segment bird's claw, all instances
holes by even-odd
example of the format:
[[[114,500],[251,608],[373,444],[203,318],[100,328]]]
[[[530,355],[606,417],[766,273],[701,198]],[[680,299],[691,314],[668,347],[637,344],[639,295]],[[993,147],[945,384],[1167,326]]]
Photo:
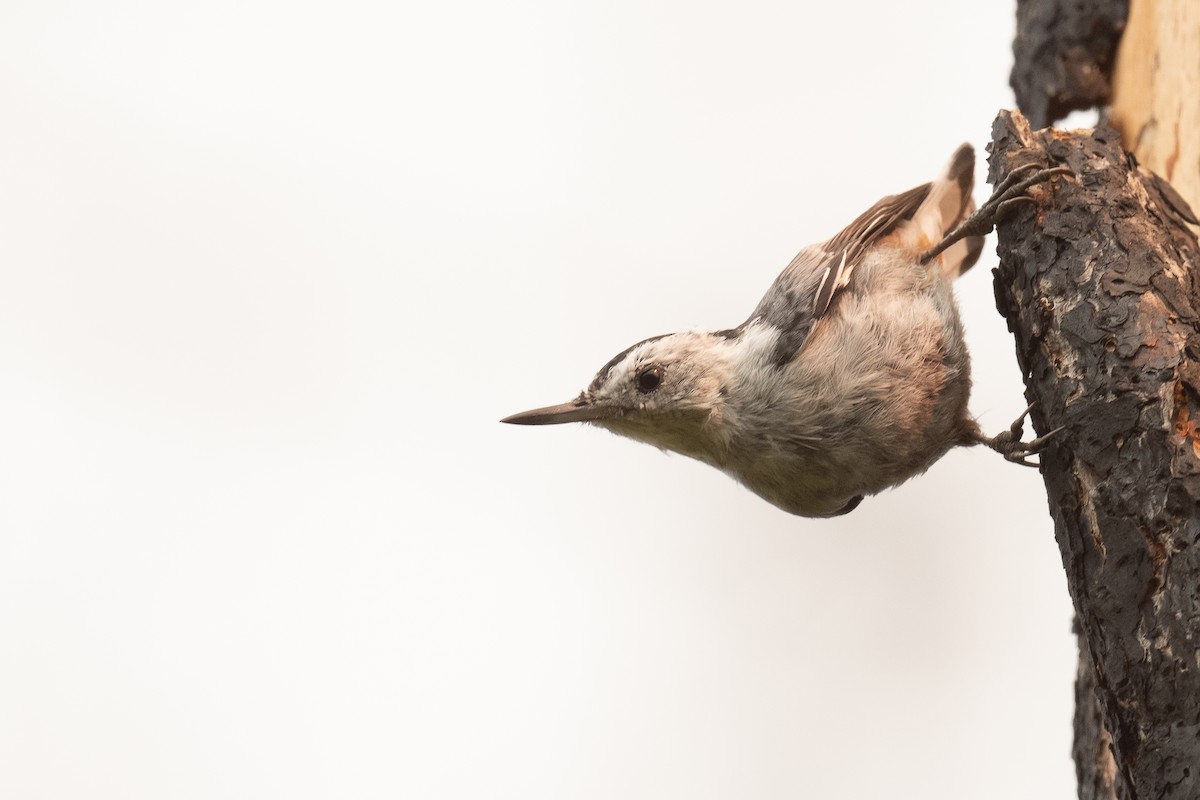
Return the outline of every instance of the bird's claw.
[[[1065,429],[1061,426],[1028,442],[1022,441],[1025,420],[1036,404],[1030,404],[1008,429],[993,437],[981,437],[980,441],[1001,454],[1008,461],[1030,467],[1040,467],[1040,461],[1030,461],[1029,457],[1044,452],[1051,439]]]
[[[1037,202],[1026,194],[1029,188],[1059,175],[1074,174],[1069,167],[1040,168],[1037,164],[1027,164],[1015,168],[997,185],[991,196],[973,214],[945,236],[941,242],[921,255],[920,262],[926,264],[956,242],[966,237],[983,236],[994,230],[996,224],[1008,217],[1020,203]]]
[[[1033,186],[1051,179],[1055,176],[1074,174],[1069,167],[1038,168],[1037,164],[1027,164],[1015,168],[998,184],[990,197],[966,223],[978,220],[978,224],[988,226],[981,233],[989,233],[994,227],[995,223],[1002,220],[1009,214],[1018,202],[1036,202],[1025,193]]]

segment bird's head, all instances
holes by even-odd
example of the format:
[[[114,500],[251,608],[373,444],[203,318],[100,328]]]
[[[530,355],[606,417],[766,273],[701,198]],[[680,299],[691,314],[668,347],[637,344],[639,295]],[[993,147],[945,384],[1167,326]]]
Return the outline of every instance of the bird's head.
[[[688,332],[649,338],[622,351],[602,367],[586,390],[569,402],[512,415],[502,422],[531,425],[590,422],[618,434],[719,465],[727,437],[724,427],[729,373],[727,348],[722,334]]]

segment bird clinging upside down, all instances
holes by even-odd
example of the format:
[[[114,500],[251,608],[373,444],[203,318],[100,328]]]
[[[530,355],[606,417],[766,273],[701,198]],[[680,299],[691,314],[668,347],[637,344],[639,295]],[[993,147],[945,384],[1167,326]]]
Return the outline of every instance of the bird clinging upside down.
[[[985,437],[967,408],[971,384],[968,353],[950,283],[978,260],[986,233],[1033,185],[1070,170],[1014,171],[977,213],[972,200],[974,150],[964,143],[939,179],[882,199],[828,241],[803,249],[777,278],[747,320],[737,327],[713,332],[684,332],[651,337],[626,348],[602,367],[588,387],[570,402],[508,416],[503,422],[534,425],[581,421],[703,461],[724,471],[769,502],[793,514],[822,518],[849,513],[862,499],[922,473],[953,446],[985,444],[1020,462],[1043,447],[1049,434],[1026,444],[1020,441],[1022,417],[998,437]]]

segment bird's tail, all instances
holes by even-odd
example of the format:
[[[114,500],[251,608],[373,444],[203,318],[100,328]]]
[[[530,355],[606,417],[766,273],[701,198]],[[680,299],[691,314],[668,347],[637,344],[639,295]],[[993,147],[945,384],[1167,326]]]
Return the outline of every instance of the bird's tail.
[[[974,148],[969,144],[963,144],[955,152],[944,174],[932,184],[928,195],[914,214],[911,221],[919,230],[919,235],[927,249],[942,241],[945,236],[976,210],[972,196],[975,160]],[[940,254],[936,261],[948,279],[955,279],[975,264],[981,253],[984,240],[982,236],[968,236],[956,242]]]

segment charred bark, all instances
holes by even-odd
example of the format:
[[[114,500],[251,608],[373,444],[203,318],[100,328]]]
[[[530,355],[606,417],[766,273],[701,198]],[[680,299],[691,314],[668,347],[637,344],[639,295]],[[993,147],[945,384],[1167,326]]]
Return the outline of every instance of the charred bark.
[[[1076,733],[1081,797],[1103,797],[1103,729],[1110,731],[1118,798],[1200,798],[1200,291],[1200,247],[1185,221],[1195,221],[1186,204],[1162,181],[1136,165],[1113,130],[1032,132],[1020,114],[1002,111],[993,128],[991,178],[995,183],[1020,165],[1069,166],[1075,174],[1033,189],[1034,200],[998,226],[1000,263],[996,278],[997,305],[1013,332],[1037,431],[1065,428],[1042,458],[1042,473],[1084,650]],[[1092,682],[1103,726],[1088,721],[1087,700]]]
[[[1095,672],[1083,638],[1077,630],[1079,657],[1075,688],[1074,742],[1071,754],[1075,763],[1079,798],[1083,800],[1111,800],[1117,797],[1116,765],[1114,760],[1111,737],[1104,724],[1102,712],[1097,698]]]
[[[1129,0],[1017,0],[1017,31],[1013,47],[1015,64],[1009,78],[1018,104],[1035,128],[1046,127],[1071,111],[1107,105],[1111,94],[1110,76],[1118,45],[1128,13]]]

